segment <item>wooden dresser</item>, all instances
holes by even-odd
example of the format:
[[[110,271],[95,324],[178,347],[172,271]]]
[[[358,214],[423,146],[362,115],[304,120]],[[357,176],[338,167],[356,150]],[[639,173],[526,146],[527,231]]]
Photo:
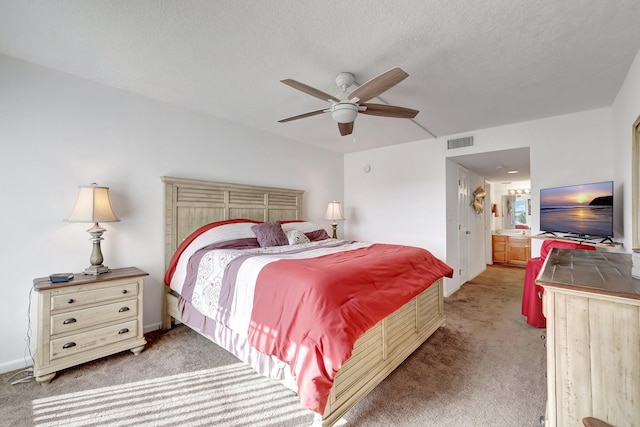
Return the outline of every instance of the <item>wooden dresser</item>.
[[[38,293],[38,331],[37,352],[35,356],[34,375],[39,383],[47,383],[55,376],[57,371],[92,360],[126,350],[130,350],[137,355],[143,350],[146,343],[143,333],[143,277],[149,275],[135,267],[117,269],[95,276],[89,276],[79,273],[69,282],[51,283],[48,277],[34,279],[34,288]]]
[[[640,280],[631,278],[631,255],[596,251],[557,249],[551,251],[536,282],[544,287],[543,312],[547,319],[547,409],[545,426],[582,426],[582,418],[592,416],[617,427],[640,426]]]

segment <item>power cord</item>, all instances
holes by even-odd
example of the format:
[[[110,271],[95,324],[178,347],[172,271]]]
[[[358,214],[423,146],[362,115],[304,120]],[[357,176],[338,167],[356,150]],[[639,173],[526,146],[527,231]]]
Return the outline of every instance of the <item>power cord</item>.
[[[32,362],[32,365],[35,364],[35,360],[31,351],[31,306],[32,296],[35,285],[29,290],[29,296],[27,318],[28,325],[27,326],[27,331],[25,339],[26,343],[24,355],[24,359],[27,360],[27,353]],[[13,385],[30,382],[35,380],[33,366],[27,367],[13,374],[8,380],[12,386]],[[21,374],[27,374],[25,377],[14,380],[12,379]]]
[[[12,386],[21,383],[25,383],[30,382],[35,380],[35,376],[33,374],[33,369],[32,367],[28,367],[13,374],[8,380]],[[16,380],[10,381],[18,375],[28,373],[28,375],[22,378],[20,378]]]

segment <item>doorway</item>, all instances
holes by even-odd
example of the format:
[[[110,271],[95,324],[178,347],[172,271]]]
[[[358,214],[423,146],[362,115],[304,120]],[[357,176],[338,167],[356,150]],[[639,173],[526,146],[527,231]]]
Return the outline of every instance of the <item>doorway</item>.
[[[486,269],[486,265],[491,258],[491,231],[496,220],[492,205],[496,204],[498,215],[502,202],[501,195],[495,194],[510,183],[517,185],[523,181],[530,181],[530,153],[528,147],[515,149],[453,156],[447,158],[447,181],[448,199],[455,200],[456,210],[449,210],[456,215],[447,215],[447,258],[456,271],[460,273],[458,286],[478,275]],[[458,170],[466,170],[466,192],[468,201],[475,185],[485,185],[488,192],[484,204],[484,212],[478,215],[473,213],[474,221],[467,221],[466,230],[462,230],[464,220],[464,211],[473,212],[470,205],[462,207]],[[462,277],[462,266],[466,267],[466,274]],[[529,212],[530,203],[524,208]],[[517,210],[521,211],[523,206],[519,205]]]

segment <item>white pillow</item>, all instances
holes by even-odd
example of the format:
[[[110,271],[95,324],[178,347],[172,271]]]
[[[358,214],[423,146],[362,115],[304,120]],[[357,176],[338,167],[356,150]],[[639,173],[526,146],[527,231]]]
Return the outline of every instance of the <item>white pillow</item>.
[[[302,244],[303,243],[309,243],[310,239],[300,230],[296,229],[292,230],[290,230],[285,232],[285,234],[287,238],[290,245]]]
[[[282,228],[285,232],[290,231],[296,229],[302,231],[306,233],[321,229],[323,228],[313,222],[305,221],[294,221],[282,223]]]

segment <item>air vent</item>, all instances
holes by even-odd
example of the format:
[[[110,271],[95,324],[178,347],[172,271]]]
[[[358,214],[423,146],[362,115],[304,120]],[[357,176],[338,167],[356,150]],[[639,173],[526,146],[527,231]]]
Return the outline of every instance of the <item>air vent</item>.
[[[451,149],[455,149],[465,147],[473,146],[474,144],[474,136],[465,136],[467,137],[462,137],[454,139],[447,140],[447,145],[449,150]]]

